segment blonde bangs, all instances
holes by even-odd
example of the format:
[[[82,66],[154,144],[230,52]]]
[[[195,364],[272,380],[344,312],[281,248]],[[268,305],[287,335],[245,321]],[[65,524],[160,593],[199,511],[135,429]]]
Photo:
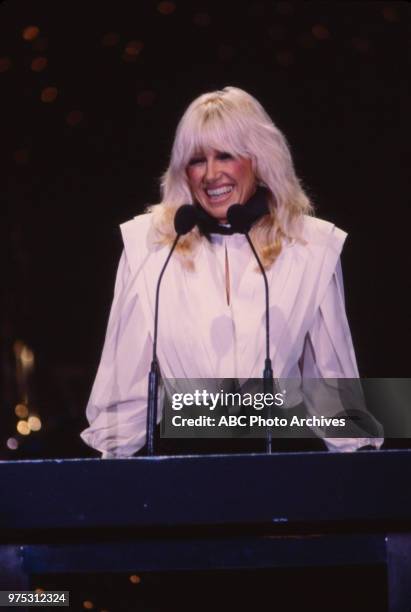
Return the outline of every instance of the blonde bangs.
[[[210,149],[229,153],[235,157],[246,157],[250,155],[244,145],[247,140],[245,131],[240,118],[224,112],[219,108],[215,106],[207,109],[206,113],[194,108],[190,116],[177,132],[175,147],[176,156],[172,161],[174,167],[179,169],[186,168],[191,158],[202,151]]]

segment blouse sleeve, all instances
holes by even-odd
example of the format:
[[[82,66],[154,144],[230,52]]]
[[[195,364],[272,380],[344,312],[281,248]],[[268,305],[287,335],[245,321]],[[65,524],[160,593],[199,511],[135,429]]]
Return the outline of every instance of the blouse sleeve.
[[[339,258],[337,265],[305,340],[303,353],[300,362],[304,400],[310,413],[330,417],[345,414],[347,406],[362,411],[366,411],[365,404],[360,384],[358,370],[349,326],[345,310],[341,263]],[[383,437],[364,437],[346,438],[323,438],[329,450],[342,451],[354,451],[363,446],[371,445],[379,448],[383,442]],[[382,428],[369,412],[366,417],[372,429],[382,436]]]
[[[116,279],[114,295],[101,359],[86,411],[89,427],[82,432],[81,436],[84,442],[102,453],[103,458],[131,456],[145,444],[147,399],[147,375],[150,367],[151,351],[151,340],[137,292],[133,290],[135,281],[129,267],[124,250],[119,263]]]

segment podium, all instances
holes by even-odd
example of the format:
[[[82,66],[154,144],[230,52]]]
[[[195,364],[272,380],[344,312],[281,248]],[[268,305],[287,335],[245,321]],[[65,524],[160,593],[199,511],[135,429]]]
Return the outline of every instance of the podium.
[[[16,461],[0,462],[1,501],[0,510],[0,590],[30,590],[30,575],[35,574],[82,573],[228,569],[256,569],[288,567],[322,567],[377,564],[385,566],[390,612],[406,612],[411,607],[411,450],[386,450],[342,454],[323,452],[234,455],[140,457],[114,460],[86,459]]]

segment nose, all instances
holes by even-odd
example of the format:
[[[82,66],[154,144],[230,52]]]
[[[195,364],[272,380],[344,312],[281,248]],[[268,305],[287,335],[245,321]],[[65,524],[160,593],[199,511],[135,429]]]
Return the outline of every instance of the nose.
[[[205,183],[212,183],[216,181],[220,173],[220,171],[218,162],[219,161],[212,158],[208,158],[206,162],[205,173],[204,179]]]

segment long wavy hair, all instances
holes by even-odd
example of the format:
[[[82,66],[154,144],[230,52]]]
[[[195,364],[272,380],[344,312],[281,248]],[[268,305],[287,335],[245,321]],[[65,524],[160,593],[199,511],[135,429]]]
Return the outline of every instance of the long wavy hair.
[[[296,175],[290,151],[285,137],[275,125],[260,103],[253,96],[238,88],[226,86],[223,90],[202,94],[188,106],[177,127],[169,165],[161,180],[162,201],[148,210],[153,213],[153,224],[160,244],[171,243],[175,237],[173,221],[176,210],[183,204],[194,203],[186,172],[188,164],[193,155],[206,147],[229,153],[235,157],[243,157],[251,159],[257,185],[265,185],[269,194],[269,213],[256,222],[250,231],[250,235],[266,268],[270,267],[278,256],[285,240],[300,239],[300,222],[304,214],[312,214],[313,208]],[[182,261],[190,268],[194,266],[196,249],[204,238],[196,228],[180,239],[177,251]]]

